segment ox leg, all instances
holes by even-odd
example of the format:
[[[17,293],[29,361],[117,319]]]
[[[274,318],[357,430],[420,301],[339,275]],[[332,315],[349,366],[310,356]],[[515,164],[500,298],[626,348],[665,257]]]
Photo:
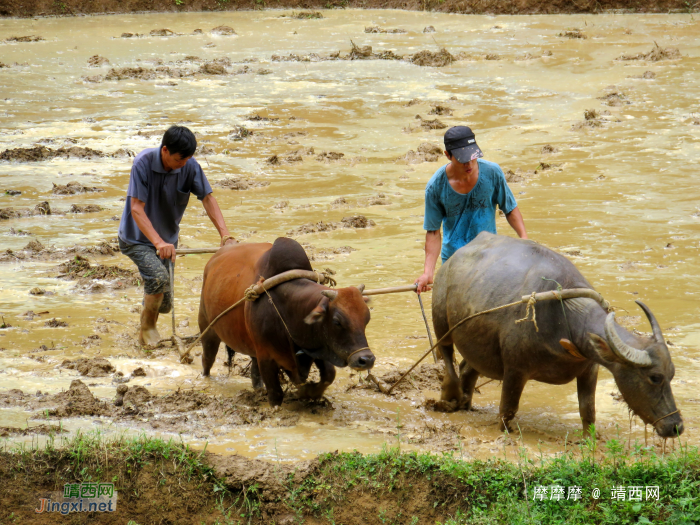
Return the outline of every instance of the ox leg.
[[[276,362],[272,359],[266,358],[258,358],[257,362],[262,380],[267,390],[268,399],[269,403],[272,407],[281,405],[284,397],[284,393],[281,386],[279,378],[279,373],[280,369]]]
[[[257,358],[251,357],[251,379],[254,390],[260,390],[264,388],[264,385],[262,380]]]
[[[459,378],[455,370],[453,358],[454,354],[454,346],[450,344],[448,345],[440,345],[439,347],[443,357],[445,372],[441,390],[441,400],[450,403],[457,403],[457,407],[461,404],[463,396]]]
[[[306,383],[300,386],[298,390],[299,397],[315,399],[318,399],[322,397],[326,389],[331,385],[335,378],[336,374],[335,368],[332,364],[320,359],[316,359],[314,362],[319,370],[320,374],[320,381],[317,383]]]
[[[579,406],[579,410],[583,426],[583,433],[584,437],[591,437],[590,432],[591,425],[595,424],[595,394],[596,390],[599,364],[594,363],[582,375],[577,378],[577,387]]]
[[[219,348],[221,340],[215,332],[212,330],[205,334],[201,341],[203,349],[202,356],[203,377],[207,377],[210,375],[210,371],[215,361]]]
[[[500,426],[501,431],[511,431],[509,423],[515,416],[518,410],[520,399],[527,380],[520,374],[506,370],[503,379],[499,414]]]
[[[460,365],[460,373],[461,385],[463,393],[462,408],[466,410],[471,410],[473,395],[475,386],[480,374],[477,370],[467,364],[465,360]]]

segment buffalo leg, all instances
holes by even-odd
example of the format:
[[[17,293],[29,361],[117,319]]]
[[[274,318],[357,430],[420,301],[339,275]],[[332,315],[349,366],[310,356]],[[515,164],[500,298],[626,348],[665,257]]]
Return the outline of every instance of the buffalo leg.
[[[273,359],[266,358],[264,359],[259,357],[257,362],[262,380],[267,390],[268,399],[270,406],[274,407],[282,404],[284,394],[279,379],[279,367]]]
[[[207,378],[210,374],[210,371],[215,361],[219,348],[221,340],[213,330],[204,335],[201,341],[203,349],[202,360],[203,376]]]
[[[509,423],[515,416],[518,410],[520,399],[525,385],[527,381],[521,374],[506,370],[504,375],[502,387],[500,406],[499,412],[500,426],[501,431],[511,431]]]
[[[235,356],[235,352],[232,348],[227,345],[225,345],[225,346],[227,353],[227,365],[230,369],[231,368],[233,364],[233,360]]]
[[[260,390],[264,388],[264,385],[261,377],[260,370],[258,365],[258,361],[255,357],[251,357],[251,377],[252,385],[255,390]]]
[[[460,365],[460,375],[462,392],[463,392],[462,408],[466,410],[471,410],[473,395],[475,386],[480,374],[477,370],[467,364],[465,360]]]
[[[444,362],[445,373],[442,385],[441,394],[441,400],[448,402],[457,402],[458,406],[462,401],[463,394],[459,379],[454,367],[453,357],[454,355],[454,346],[451,344],[439,346]]]
[[[298,396],[304,398],[318,399],[322,397],[326,389],[331,385],[335,378],[336,374],[335,368],[332,364],[320,359],[316,359],[314,362],[319,370],[320,374],[320,381],[317,383],[305,383],[298,388]]]
[[[598,371],[598,364],[594,363],[581,376],[577,377],[577,387],[579,406],[579,410],[583,426],[583,431],[584,437],[590,437],[590,426],[595,423],[595,395],[597,383]]]

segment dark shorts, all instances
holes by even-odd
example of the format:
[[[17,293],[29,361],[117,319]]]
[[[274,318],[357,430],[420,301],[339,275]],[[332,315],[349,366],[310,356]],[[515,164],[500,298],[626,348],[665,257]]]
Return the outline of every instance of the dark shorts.
[[[170,312],[172,305],[172,294],[170,290],[169,264],[169,260],[160,259],[156,253],[155,247],[146,245],[134,244],[128,244],[119,239],[119,246],[121,253],[127,256],[135,263],[144,282],[144,294],[149,295],[164,294],[163,301],[159,310],[162,313]]]

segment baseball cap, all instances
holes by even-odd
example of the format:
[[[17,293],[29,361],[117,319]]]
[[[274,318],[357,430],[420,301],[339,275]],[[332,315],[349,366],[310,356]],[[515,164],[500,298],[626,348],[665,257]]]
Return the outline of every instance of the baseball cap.
[[[451,153],[459,163],[467,163],[474,159],[484,157],[483,153],[477,144],[475,139],[475,135],[469,127],[465,126],[456,126],[447,130],[444,136],[445,149]]]

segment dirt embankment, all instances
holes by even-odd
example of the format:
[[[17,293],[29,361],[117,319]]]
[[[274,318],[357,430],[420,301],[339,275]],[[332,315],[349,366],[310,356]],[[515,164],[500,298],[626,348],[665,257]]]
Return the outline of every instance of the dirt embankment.
[[[11,17],[55,16],[73,16],[83,14],[150,12],[232,11],[239,10],[256,10],[262,7],[307,9],[332,8],[381,8],[473,14],[545,14],[568,13],[595,13],[611,10],[625,10],[633,12],[651,12],[688,11],[689,3],[684,0],[583,0],[579,2],[564,0],[377,0],[280,0],[261,3],[257,0],[232,0],[225,2],[218,0],[190,0],[178,3],[171,0],[64,0],[60,2],[52,0],[37,0],[30,2],[23,0],[5,0],[0,7],[0,16]],[[313,23],[318,16],[300,16]]]

